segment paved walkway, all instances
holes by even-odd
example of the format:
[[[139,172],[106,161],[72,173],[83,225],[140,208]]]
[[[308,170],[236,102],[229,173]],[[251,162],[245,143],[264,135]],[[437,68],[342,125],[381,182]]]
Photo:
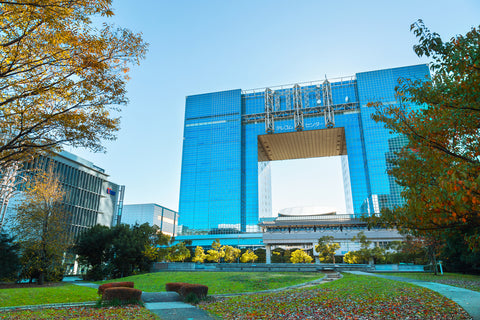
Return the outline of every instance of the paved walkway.
[[[405,282],[417,285],[435,291],[457,303],[475,320],[480,320],[480,292],[469,290],[462,288],[432,282],[410,279],[394,276],[382,275],[358,271],[348,271],[348,273],[360,275],[373,276],[379,277],[387,279]]]

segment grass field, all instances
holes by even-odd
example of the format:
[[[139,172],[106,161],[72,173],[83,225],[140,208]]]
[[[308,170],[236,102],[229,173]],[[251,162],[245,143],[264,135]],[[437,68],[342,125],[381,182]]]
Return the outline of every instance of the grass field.
[[[24,311],[19,311],[4,313],[0,313],[0,319],[30,320],[31,319],[112,319],[110,320],[119,319],[144,319],[151,320],[158,319],[153,313],[139,306],[130,306],[126,307],[93,308],[79,308],[57,309],[47,309],[31,311],[30,310]]]
[[[158,272],[133,276],[108,281],[98,282],[99,283],[122,281],[133,281],[136,288],[146,292],[156,292],[165,291],[165,284],[169,282],[182,282],[203,284],[209,287],[209,294],[239,293],[246,292],[252,292],[285,287],[310,281],[323,277],[323,274],[315,273],[293,273],[285,272],[281,273],[263,272]]]
[[[98,300],[97,290],[95,289],[68,284],[50,287],[40,287],[18,288],[0,289],[0,307],[31,305],[57,303],[83,302],[88,301],[94,301]]]
[[[470,275],[454,273],[445,273],[442,275],[436,275],[429,273],[379,273],[386,275],[397,276],[411,279],[420,280],[439,283],[450,285],[463,288],[480,292],[480,275]]]
[[[464,310],[450,300],[430,290],[405,283],[378,278],[345,274],[342,279],[307,289],[301,289],[271,294],[263,294],[225,298],[212,303],[201,303],[202,308],[224,319],[234,320],[239,319],[470,319]]]

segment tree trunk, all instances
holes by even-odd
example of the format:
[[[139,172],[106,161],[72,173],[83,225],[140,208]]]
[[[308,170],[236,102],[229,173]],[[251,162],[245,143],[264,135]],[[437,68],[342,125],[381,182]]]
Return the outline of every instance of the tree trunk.
[[[44,270],[40,271],[38,279],[38,285],[43,285],[44,283],[44,271],[42,271]]]

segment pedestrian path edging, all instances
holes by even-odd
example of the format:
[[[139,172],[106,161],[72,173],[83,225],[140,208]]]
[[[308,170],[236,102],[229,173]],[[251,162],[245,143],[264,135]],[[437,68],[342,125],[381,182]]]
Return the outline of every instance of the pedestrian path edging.
[[[84,307],[89,307],[97,305],[97,301],[87,301],[89,302],[67,303],[58,303],[48,304],[30,305],[18,306],[4,307],[0,307],[0,312],[20,311],[25,310],[37,310],[51,308],[61,308]]]
[[[371,276],[383,278],[391,280],[405,282],[426,288],[436,292],[455,302],[460,306],[475,320],[480,320],[480,292],[438,283],[419,280],[411,279],[395,276],[382,275],[358,271],[349,271],[348,273],[359,275]]]

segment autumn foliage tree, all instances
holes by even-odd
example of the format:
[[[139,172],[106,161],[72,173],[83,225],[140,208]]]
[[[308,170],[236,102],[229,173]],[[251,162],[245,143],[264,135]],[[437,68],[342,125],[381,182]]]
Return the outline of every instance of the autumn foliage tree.
[[[16,207],[16,214],[13,218],[12,230],[18,240],[21,250],[21,260],[23,276],[30,278],[37,278],[39,284],[43,284],[44,280],[51,281],[63,279],[63,255],[72,243],[68,233],[69,219],[70,215],[65,209],[62,202],[65,193],[58,178],[53,172],[53,168],[49,167],[46,171],[38,171],[31,179],[24,193],[24,200]]]
[[[335,263],[335,256],[336,252],[340,247],[341,246],[337,243],[333,242],[334,238],[333,236],[322,236],[318,241],[318,245],[315,246],[315,251],[319,253],[319,260],[322,262],[330,262]]]
[[[236,261],[239,257],[241,253],[241,250],[237,248],[232,247],[227,245],[228,246],[224,246],[223,245],[225,254],[224,258],[225,262],[230,263],[232,263]]]
[[[313,258],[304,251],[300,249],[299,249],[291,253],[290,261],[293,263],[311,263],[313,260]]]
[[[479,28],[473,28],[464,35],[457,35],[445,43],[437,33],[430,32],[420,19],[410,27],[419,39],[419,44],[415,45],[414,49],[418,56],[426,56],[432,59],[430,66],[432,73],[431,79],[416,80],[402,79],[397,88],[398,104],[385,106],[376,104],[377,111],[373,119],[384,123],[392,132],[404,135],[407,139],[407,144],[392,161],[393,169],[389,172],[403,188],[404,206],[382,212],[382,220],[388,224],[418,236],[427,237],[431,236],[448,238],[448,233],[462,233],[464,245],[472,251],[480,251],[480,134],[479,130],[480,116],[480,39]]]
[[[113,15],[111,0],[20,0],[16,1],[0,1],[0,164],[17,160],[23,160],[30,154],[67,144],[86,147],[94,151],[102,151],[101,139],[111,140],[115,138],[114,134],[119,128],[119,119],[116,113],[127,102],[125,86],[129,65],[136,64],[146,55],[146,45],[139,34],[107,24],[93,23],[91,18],[105,19]]]
[[[204,250],[201,246],[197,246],[195,249],[194,254],[195,252],[193,259],[192,257],[192,262],[194,262],[203,263],[206,258],[206,253],[205,255]]]
[[[254,251],[248,249],[241,255],[240,260],[241,263],[255,262],[255,261],[258,257],[254,252]]]

